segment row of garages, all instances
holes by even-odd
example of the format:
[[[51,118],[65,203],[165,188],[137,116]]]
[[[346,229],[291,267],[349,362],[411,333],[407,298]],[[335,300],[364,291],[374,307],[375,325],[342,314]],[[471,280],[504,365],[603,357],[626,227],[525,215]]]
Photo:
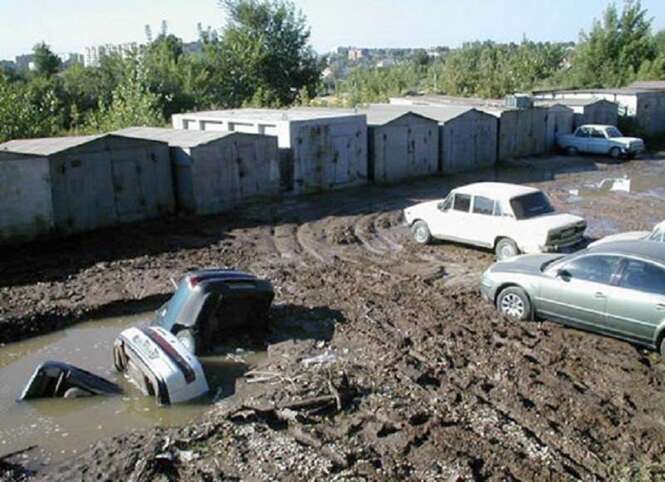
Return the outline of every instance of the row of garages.
[[[357,110],[323,109],[245,109],[174,115],[172,129],[138,127],[98,136],[18,140],[0,144],[0,240],[31,237],[52,232],[67,234],[171,214],[177,211],[196,214],[220,213],[250,199],[276,196],[286,192],[297,195],[362,185],[369,182],[390,183],[413,177],[453,173],[491,167],[499,160],[543,153],[552,149],[555,135],[573,130],[576,112],[562,104],[520,110],[491,105],[465,105],[460,102],[417,104],[409,105],[373,105]]]

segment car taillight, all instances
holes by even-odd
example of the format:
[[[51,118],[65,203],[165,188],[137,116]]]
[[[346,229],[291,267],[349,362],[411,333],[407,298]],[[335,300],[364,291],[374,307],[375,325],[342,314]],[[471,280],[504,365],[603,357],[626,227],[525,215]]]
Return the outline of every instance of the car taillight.
[[[195,288],[199,283],[200,282],[200,278],[195,276],[193,276],[189,278],[189,283],[191,288]]]

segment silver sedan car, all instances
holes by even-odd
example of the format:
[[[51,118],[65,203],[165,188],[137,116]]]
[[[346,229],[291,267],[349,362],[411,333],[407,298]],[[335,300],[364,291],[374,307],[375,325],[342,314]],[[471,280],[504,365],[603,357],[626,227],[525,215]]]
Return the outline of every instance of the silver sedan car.
[[[568,325],[623,339],[657,349],[665,357],[665,244],[646,240],[609,242],[566,256],[552,254],[519,256],[508,261],[496,263],[484,273],[480,288],[483,298],[495,304],[500,313],[512,320],[527,320],[539,317],[561,322]]]

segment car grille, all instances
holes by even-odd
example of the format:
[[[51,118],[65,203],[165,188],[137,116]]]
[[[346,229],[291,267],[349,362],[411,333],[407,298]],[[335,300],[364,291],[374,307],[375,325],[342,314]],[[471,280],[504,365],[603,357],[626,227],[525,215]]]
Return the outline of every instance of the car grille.
[[[577,223],[576,225],[567,227],[563,229],[551,232],[548,238],[548,245],[557,245],[564,244],[575,241],[581,239],[586,228],[586,223],[582,222],[583,223]]]

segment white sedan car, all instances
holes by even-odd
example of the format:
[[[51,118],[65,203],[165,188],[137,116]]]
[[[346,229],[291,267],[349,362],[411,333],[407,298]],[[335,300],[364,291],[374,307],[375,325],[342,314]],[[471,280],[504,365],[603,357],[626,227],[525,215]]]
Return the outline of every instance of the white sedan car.
[[[620,233],[613,235],[607,236],[590,244],[589,247],[595,246],[609,242],[618,241],[647,240],[659,242],[665,242],[665,221],[662,221],[654,227],[652,231],[635,231]]]
[[[499,261],[524,253],[553,252],[576,245],[582,241],[586,225],[585,220],[578,216],[556,212],[543,192],[531,187],[504,183],[485,182],[472,184],[452,190],[445,199],[421,203],[404,210],[405,219],[418,243],[425,244],[434,239],[449,240],[494,249]]]

